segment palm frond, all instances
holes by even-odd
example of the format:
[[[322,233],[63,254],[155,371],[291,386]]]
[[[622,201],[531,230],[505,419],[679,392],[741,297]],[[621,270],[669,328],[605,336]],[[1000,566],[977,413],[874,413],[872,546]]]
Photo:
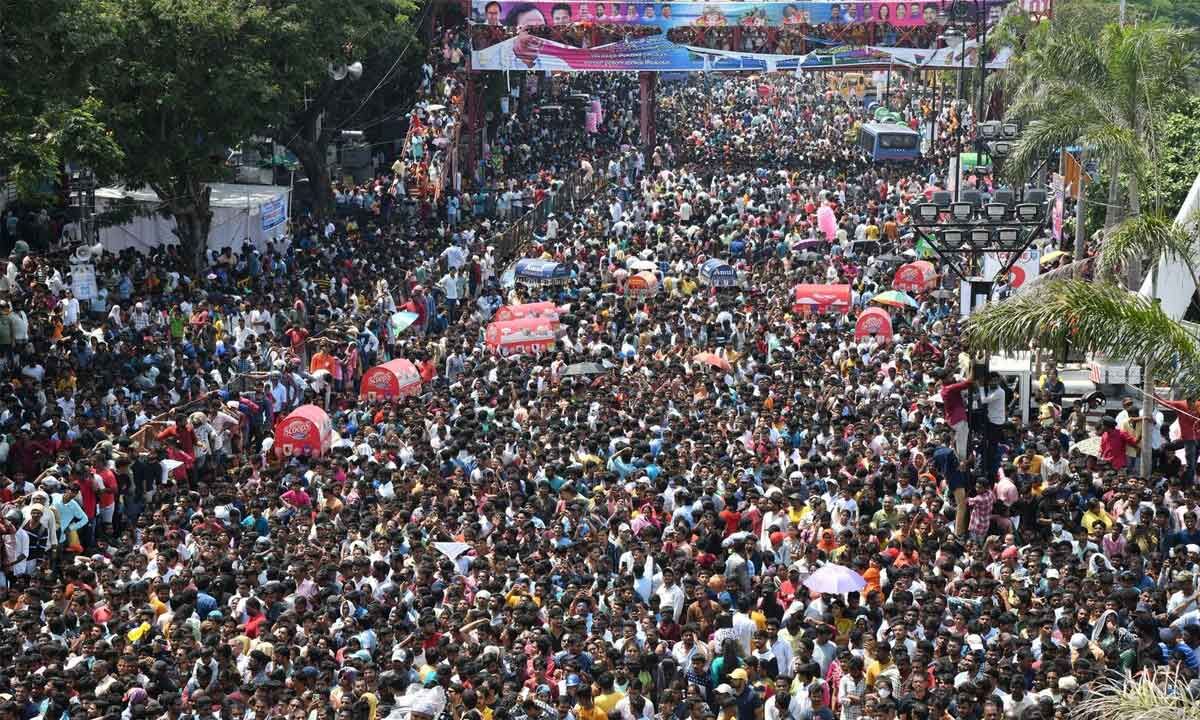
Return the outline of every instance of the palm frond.
[[[1200,720],[1200,705],[1193,700],[1188,688],[1188,681],[1176,672],[1161,666],[1150,674],[1141,674],[1135,677],[1129,674],[1113,674],[1092,684],[1091,691],[1075,709],[1075,716],[1081,720]]]
[[[1102,273],[1116,275],[1122,272],[1133,262],[1146,259],[1155,262],[1161,259],[1170,259],[1182,263],[1192,276],[1196,277],[1196,269],[1193,263],[1193,239],[1188,232],[1163,215],[1143,214],[1126,220],[1106,235],[1097,255],[1097,269]]]
[[[1061,115],[1052,115],[1047,119],[1038,119],[1028,124],[1012,148],[1005,166],[1006,170],[1022,177],[1028,168],[1032,167],[1051,150],[1075,144],[1083,129],[1078,123],[1078,119]]]
[[[1091,267],[1095,259],[1094,257],[1086,257],[1081,260],[1074,261],[1049,270],[1042,270],[1037,277],[1025,283],[1017,292],[1021,293],[1031,292],[1051,282],[1071,279],[1083,274]]]
[[[1163,378],[1190,390],[1200,391],[1200,339],[1185,327],[1167,316],[1157,304],[1112,284],[1087,282],[1079,280],[1058,280],[1045,283],[1036,289],[1017,294],[1002,302],[989,304],[968,318],[965,330],[966,339],[971,348],[988,351],[1020,351],[1034,346],[1054,350],[1070,348],[1103,354],[1114,359],[1153,364]]]
[[[1144,168],[1148,160],[1147,151],[1131,128],[1108,122],[1101,122],[1086,127],[1077,140],[1090,150],[1106,160],[1110,165],[1115,163],[1124,171],[1139,171]]]

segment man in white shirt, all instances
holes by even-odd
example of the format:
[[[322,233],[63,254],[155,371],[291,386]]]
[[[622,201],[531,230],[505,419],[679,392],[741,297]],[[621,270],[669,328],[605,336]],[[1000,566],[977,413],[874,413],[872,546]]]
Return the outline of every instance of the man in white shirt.
[[[990,372],[983,387],[979,389],[980,399],[987,412],[987,422],[985,428],[984,455],[984,466],[991,475],[998,467],[998,457],[996,449],[1002,436],[1003,427],[1006,421],[1006,395],[1004,387],[997,372]]]
[[[441,257],[445,259],[448,269],[453,270],[460,268],[466,263],[466,253],[462,248],[454,244],[449,244],[441,254]]]
[[[666,567],[662,571],[662,584],[656,592],[661,602],[660,606],[663,612],[672,611],[674,623],[680,623],[684,606],[685,594],[683,590],[676,582],[675,572],[672,568]]]
[[[749,612],[753,606],[753,600],[747,595],[742,594],[738,600],[738,611],[732,617],[732,629],[742,650],[742,657],[747,657],[751,654],[753,636],[757,629],[757,623],[750,617]]]
[[[1057,475],[1064,478],[1069,469],[1069,461],[1063,456],[1061,445],[1056,442],[1050,445],[1049,456],[1043,456],[1040,470],[1043,481],[1047,480],[1053,475]]]
[[[69,289],[65,289],[63,299],[59,301],[59,307],[62,313],[63,322],[64,328],[70,328],[78,324],[80,307],[78,299],[75,298]]]

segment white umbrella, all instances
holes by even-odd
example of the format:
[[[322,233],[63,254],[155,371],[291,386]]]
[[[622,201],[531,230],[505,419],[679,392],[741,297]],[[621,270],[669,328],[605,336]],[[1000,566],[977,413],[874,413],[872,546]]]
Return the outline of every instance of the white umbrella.
[[[1100,438],[1096,436],[1091,436],[1073,444],[1070,448],[1071,451],[1077,451],[1082,454],[1098,458],[1100,457]]]
[[[812,591],[828,594],[842,594],[862,590],[866,585],[865,579],[858,573],[844,566],[832,564],[828,564],[821,567],[804,580],[803,584]]]

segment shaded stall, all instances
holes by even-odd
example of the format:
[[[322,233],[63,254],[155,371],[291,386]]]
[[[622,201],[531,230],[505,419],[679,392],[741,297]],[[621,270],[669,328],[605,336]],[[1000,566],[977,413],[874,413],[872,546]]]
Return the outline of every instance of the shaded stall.
[[[318,406],[309,404],[298,407],[275,425],[273,449],[278,457],[307,456],[320,456],[329,451],[333,440],[332,424],[327,413]]]
[[[360,387],[360,397],[371,401],[375,400],[400,398],[419,394],[421,387],[421,376],[415,365],[407,359],[398,358],[371,368],[364,373]]]
[[[492,319],[496,321],[508,321],[532,317],[538,317],[557,318],[560,313],[558,305],[553,302],[545,301],[503,306],[497,309]]]
[[[723,260],[714,258],[708,260],[701,266],[699,276],[700,282],[711,287],[720,288],[735,287],[739,284],[736,270]]]
[[[893,334],[892,322],[888,313],[880,307],[871,307],[863,311],[857,319],[855,329],[855,340],[860,341],[866,338],[871,337],[887,342],[891,341]]]
[[[493,351],[503,356],[542,351],[553,350],[555,346],[559,324],[557,318],[532,317],[515,320],[491,322],[485,332],[485,340],[488,347]]]
[[[643,298],[651,297],[657,293],[660,285],[659,279],[651,272],[642,271],[635,274],[628,278],[625,285],[625,293],[628,297]]]
[[[515,264],[515,282],[533,285],[561,284],[570,280],[570,270],[564,265],[554,261],[539,259],[522,259]]]
[[[892,283],[892,288],[906,292],[916,293],[937,288],[938,276],[935,266],[930,262],[923,260],[917,260],[900,266],[896,271]]]
[[[794,299],[793,304],[793,312],[800,314],[832,312],[845,313],[849,311],[851,303],[851,289],[849,284],[799,284],[793,288]]]

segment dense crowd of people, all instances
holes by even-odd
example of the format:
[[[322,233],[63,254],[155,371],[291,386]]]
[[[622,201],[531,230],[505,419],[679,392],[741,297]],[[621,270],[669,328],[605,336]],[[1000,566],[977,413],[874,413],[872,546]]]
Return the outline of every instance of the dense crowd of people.
[[[531,102],[489,129],[494,183],[512,193],[574,171],[603,175],[608,187],[586,204],[550,216],[524,254],[566,268],[550,285],[513,272],[489,241],[511,212],[438,212],[422,219],[360,212],[297,227],[288,245],[219,253],[203,276],[186,274],[175,249],[95,257],[101,288],[96,300],[73,298],[66,260],[17,244],[0,275],[0,443],[2,520],[0,718],[135,719],[720,720],[1048,720],[1067,717],[1108,673],[1168,667],[1193,680],[1200,669],[1200,493],[1193,484],[1197,406],[1176,402],[1179,446],[1189,443],[1191,466],[1174,458],[1164,418],[1105,417],[1065,398],[1053,372],[1025,399],[974,366],[960,343],[958,313],[932,283],[910,306],[889,309],[893,334],[855,336],[856,318],[890,287],[896,257],[916,256],[907,211],[946,171],[934,160],[904,169],[871,164],[850,140],[863,109],[827,92],[823,77],[705,77],[663,86],[659,147],[636,149],[637,87],[630,78],[585,76],[565,81],[606,103],[597,134],[541,117]],[[553,349],[502,356],[485,339],[497,307],[552,301]],[[274,447],[276,422],[306,402],[325,408],[337,438],[327,453],[283,455]],[[420,373],[420,393],[390,400],[359,396],[363,371],[393,357],[411,360]],[[850,284],[847,308],[793,306],[798,284]],[[1163,460],[1152,477],[1139,477],[1127,460],[1141,432],[1157,433]],[[720,289],[702,281],[699,268],[712,258],[729,264],[738,281]],[[810,588],[835,570],[863,584],[850,593]],[[404,173],[384,168],[369,189],[384,194]],[[1033,401],[1037,420],[1023,425],[1014,407]],[[1098,457],[1078,453],[1076,441],[1097,436]],[[837,218],[832,234],[818,220],[827,210]]]

